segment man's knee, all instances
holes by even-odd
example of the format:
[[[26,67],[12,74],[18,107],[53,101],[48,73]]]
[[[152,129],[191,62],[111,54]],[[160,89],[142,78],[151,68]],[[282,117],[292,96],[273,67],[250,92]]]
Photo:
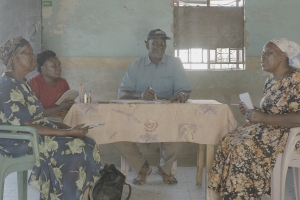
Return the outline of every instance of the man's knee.
[[[136,143],[132,142],[117,142],[112,144],[118,149],[126,148],[127,147],[131,147],[136,145]]]
[[[183,147],[184,143],[180,142],[174,142],[172,143],[161,143],[160,146],[163,151],[167,154],[174,154],[178,153],[181,149]]]

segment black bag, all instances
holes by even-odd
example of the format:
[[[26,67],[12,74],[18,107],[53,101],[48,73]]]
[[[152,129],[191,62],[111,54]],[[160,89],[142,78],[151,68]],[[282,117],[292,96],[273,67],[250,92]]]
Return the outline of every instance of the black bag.
[[[113,164],[107,165],[109,164],[105,164],[104,168],[100,171],[101,177],[94,185],[90,191],[90,200],[121,200],[123,188],[123,185],[128,185],[129,187],[129,193],[126,199],[127,200],[130,198],[131,194],[131,186],[125,182],[126,178]]]

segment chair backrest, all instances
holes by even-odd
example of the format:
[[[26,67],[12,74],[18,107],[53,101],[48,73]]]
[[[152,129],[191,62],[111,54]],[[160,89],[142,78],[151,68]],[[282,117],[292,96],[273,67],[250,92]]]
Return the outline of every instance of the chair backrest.
[[[286,144],[282,158],[280,173],[280,195],[280,199],[284,199],[285,191],[286,176],[289,165],[291,167],[300,167],[299,163],[300,165],[299,155],[295,155],[294,151],[296,143],[299,141],[300,141],[300,127],[295,127],[297,128],[291,128],[290,131],[287,143]]]
[[[15,158],[5,157],[0,154],[0,200],[3,200],[4,181],[7,176],[11,173],[16,171],[20,172],[22,171],[26,171],[32,169],[36,161],[39,156],[38,146],[39,142],[39,136],[36,128],[28,126],[22,126],[4,125],[0,125],[0,138],[7,139],[23,140],[27,140],[31,141],[33,151],[33,155],[26,155]],[[23,195],[20,191],[24,191],[19,185],[19,197]],[[26,197],[22,198],[26,200]],[[19,180],[19,173],[18,178]],[[27,190],[26,193],[27,195]]]
[[[38,145],[39,143],[39,135],[36,128],[29,126],[23,126],[5,125],[0,125],[0,138],[14,139],[27,140],[31,141],[32,143],[33,153],[36,158],[39,157]],[[27,134],[21,134],[23,133],[29,133]],[[17,133],[20,132],[22,133]]]

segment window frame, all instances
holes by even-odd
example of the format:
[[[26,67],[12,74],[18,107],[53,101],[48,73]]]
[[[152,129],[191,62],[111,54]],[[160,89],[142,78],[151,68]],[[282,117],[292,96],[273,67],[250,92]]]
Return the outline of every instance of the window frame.
[[[194,70],[207,70],[205,71],[214,70],[220,70],[224,71],[229,70],[245,70],[246,61],[245,52],[245,46],[241,48],[218,48],[212,49],[204,48],[198,47],[200,48],[181,49],[177,49],[175,45],[173,52],[174,56],[179,58],[182,60],[182,57],[180,58],[180,54],[180,50],[187,51],[187,56],[188,62],[181,61],[184,66],[184,69],[193,71]],[[176,6],[204,6],[208,7],[213,6],[223,6],[225,5],[221,5],[211,4],[211,2],[215,0],[206,0],[206,6],[205,4],[199,5],[196,4],[197,0],[188,0],[184,1],[174,0],[173,1],[174,8]],[[202,49],[202,54],[201,56],[202,62],[192,62],[192,56],[191,58],[192,50],[193,49]],[[221,55],[218,52],[219,49],[228,49],[228,62],[222,61],[223,62],[218,62],[218,54]],[[232,0],[231,3],[235,2],[235,7],[244,7],[245,3],[245,0]],[[235,49],[236,53],[235,62],[231,61],[231,55],[230,51],[231,51]],[[192,68],[192,65],[202,65],[200,64],[204,64],[208,66],[204,69],[196,68]],[[205,49],[207,52],[207,59],[206,57],[207,62],[203,62],[203,53]],[[215,51],[215,56],[214,61],[216,62],[210,62],[212,61],[211,56],[211,51]],[[236,66],[234,67],[227,67],[223,68],[223,65],[231,65],[231,64]],[[220,65],[220,67],[218,68],[212,67],[216,65]],[[190,68],[185,66],[190,65]],[[193,2],[191,3],[184,3],[186,2]],[[205,2],[200,0],[199,2]],[[234,6],[232,5],[226,5],[229,6]]]

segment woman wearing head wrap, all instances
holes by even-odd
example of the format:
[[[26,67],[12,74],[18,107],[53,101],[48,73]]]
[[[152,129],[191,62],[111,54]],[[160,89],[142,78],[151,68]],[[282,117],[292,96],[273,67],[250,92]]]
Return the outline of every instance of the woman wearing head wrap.
[[[45,50],[37,54],[37,70],[39,74],[29,79],[29,83],[38,99],[39,99],[41,103],[44,108],[44,116],[48,117],[50,116],[63,118],[71,107],[75,101],[70,101],[66,99],[58,106],[54,104],[60,96],[65,92],[70,89],[70,88],[66,80],[60,77],[62,72],[61,63],[59,59],[53,51]]]
[[[245,104],[241,101],[239,106],[241,113],[246,116],[249,122],[229,133],[223,138],[216,154],[215,159],[209,181],[208,187],[218,192],[225,200],[238,199],[245,199],[257,200],[264,196],[270,195],[270,189],[271,174],[275,164],[277,156],[284,151],[290,128],[300,126],[300,72],[299,57],[300,49],[299,45],[285,38],[269,41],[263,48],[263,52],[261,58],[261,65],[263,70],[272,74],[267,78],[263,92],[263,97],[260,104],[260,108],[256,108],[252,110],[248,110]],[[299,144],[296,150],[300,153]]]
[[[0,79],[0,125],[21,125],[32,126],[36,128],[40,136],[39,145],[40,157],[32,170],[29,180],[30,185],[40,192],[40,199],[62,199],[66,200],[70,199],[87,199],[87,194],[90,186],[99,178],[100,158],[98,150],[94,140],[85,136],[89,129],[82,124],[71,128],[64,124],[52,122],[43,117],[43,107],[24,77],[28,73],[35,69],[36,59],[31,46],[25,39],[19,37],[8,40],[5,44],[0,47],[0,57],[7,69]],[[31,153],[30,143],[26,141],[7,139],[0,139],[0,154],[9,157],[16,157]]]

